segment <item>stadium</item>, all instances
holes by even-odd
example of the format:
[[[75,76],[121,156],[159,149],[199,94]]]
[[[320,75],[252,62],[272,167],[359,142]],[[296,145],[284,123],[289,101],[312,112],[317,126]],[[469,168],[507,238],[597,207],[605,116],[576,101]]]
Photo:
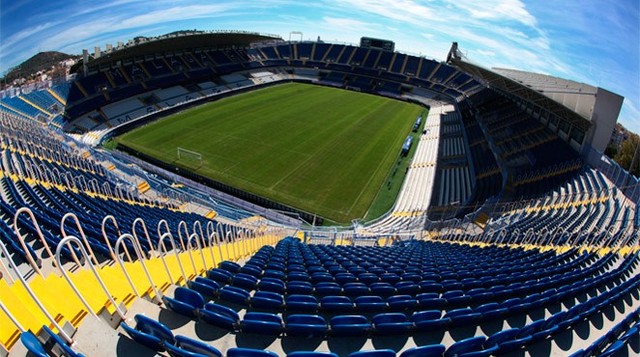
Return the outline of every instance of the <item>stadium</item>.
[[[602,88],[544,75],[508,69],[487,69],[469,62],[454,42],[444,62],[396,51],[392,41],[363,37],[359,45],[286,39],[274,35],[236,31],[208,32],[194,31],[137,40],[90,54],[86,50],[75,77],[0,100],[2,159],[1,164],[0,355],[75,356],[370,356],[631,356],[640,354],[639,181],[602,154],[617,120],[623,98]]]

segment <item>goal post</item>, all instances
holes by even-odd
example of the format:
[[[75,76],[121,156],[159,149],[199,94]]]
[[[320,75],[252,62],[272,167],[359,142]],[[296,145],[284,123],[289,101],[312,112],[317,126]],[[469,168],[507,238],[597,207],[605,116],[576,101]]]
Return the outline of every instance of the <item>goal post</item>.
[[[202,165],[202,154],[198,152],[186,149],[181,147],[177,147],[177,157],[178,161],[182,161],[184,163],[190,163],[199,167]]]

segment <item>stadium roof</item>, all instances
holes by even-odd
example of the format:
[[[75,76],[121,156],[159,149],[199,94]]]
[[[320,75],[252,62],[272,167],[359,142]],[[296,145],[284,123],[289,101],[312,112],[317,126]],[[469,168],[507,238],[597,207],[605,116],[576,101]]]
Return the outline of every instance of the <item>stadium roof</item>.
[[[541,107],[557,117],[573,126],[581,129],[585,132],[592,126],[592,122],[586,118],[560,103],[552,99],[540,92],[528,86],[493,71],[471,63],[464,61],[462,56],[457,49],[457,43],[454,43],[448,56],[447,62],[472,75],[478,80],[488,86],[516,96]]]
[[[182,34],[171,34],[153,38],[137,38],[135,44],[127,45],[121,48],[111,52],[104,53],[98,58],[92,59],[88,61],[87,66],[89,70],[97,69],[102,65],[115,61],[170,51],[204,48],[222,48],[235,46],[240,47],[247,47],[256,42],[281,41],[283,39],[275,35],[268,35],[251,32],[233,31],[227,31],[223,32],[189,32]]]

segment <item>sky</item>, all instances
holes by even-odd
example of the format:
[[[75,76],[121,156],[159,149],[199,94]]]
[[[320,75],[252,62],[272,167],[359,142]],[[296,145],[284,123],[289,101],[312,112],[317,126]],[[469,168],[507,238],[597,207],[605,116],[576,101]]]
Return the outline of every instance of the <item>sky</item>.
[[[284,39],[321,39],[328,42],[357,43],[362,35],[395,41],[397,50],[444,61],[452,42],[456,41],[469,61],[487,68],[502,67],[548,74],[604,88],[626,97],[618,121],[633,132],[640,133],[640,0],[396,0],[222,0],[212,1],[190,0],[156,0],[150,1],[128,0],[104,1],[74,0],[0,0],[0,74],[39,52],[53,50],[79,55],[82,50],[122,42],[137,36],[154,36],[178,30],[243,30],[278,35]]]

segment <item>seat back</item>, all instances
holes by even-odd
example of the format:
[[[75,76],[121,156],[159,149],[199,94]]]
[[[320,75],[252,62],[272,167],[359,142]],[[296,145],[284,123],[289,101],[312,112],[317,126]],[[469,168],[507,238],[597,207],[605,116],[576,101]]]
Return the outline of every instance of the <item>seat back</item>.
[[[184,350],[206,356],[213,357],[222,357],[222,353],[216,348],[201,341],[192,339],[178,334],[175,338],[177,346]]]
[[[20,339],[23,344],[32,355],[39,357],[47,357],[49,356],[45,350],[42,344],[38,339],[33,333],[29,331],[21,332]]]
[[[188,288],[182,287],[176,287],[174,294],[175,299],[199,309],[204,307],[204,299],[201,294],[194,290]]]
[[[399,357],[442,357],[446,349],[445,345],[438,344],[436,345],[429,345],[418,347],[411,348],[401,353]]]

